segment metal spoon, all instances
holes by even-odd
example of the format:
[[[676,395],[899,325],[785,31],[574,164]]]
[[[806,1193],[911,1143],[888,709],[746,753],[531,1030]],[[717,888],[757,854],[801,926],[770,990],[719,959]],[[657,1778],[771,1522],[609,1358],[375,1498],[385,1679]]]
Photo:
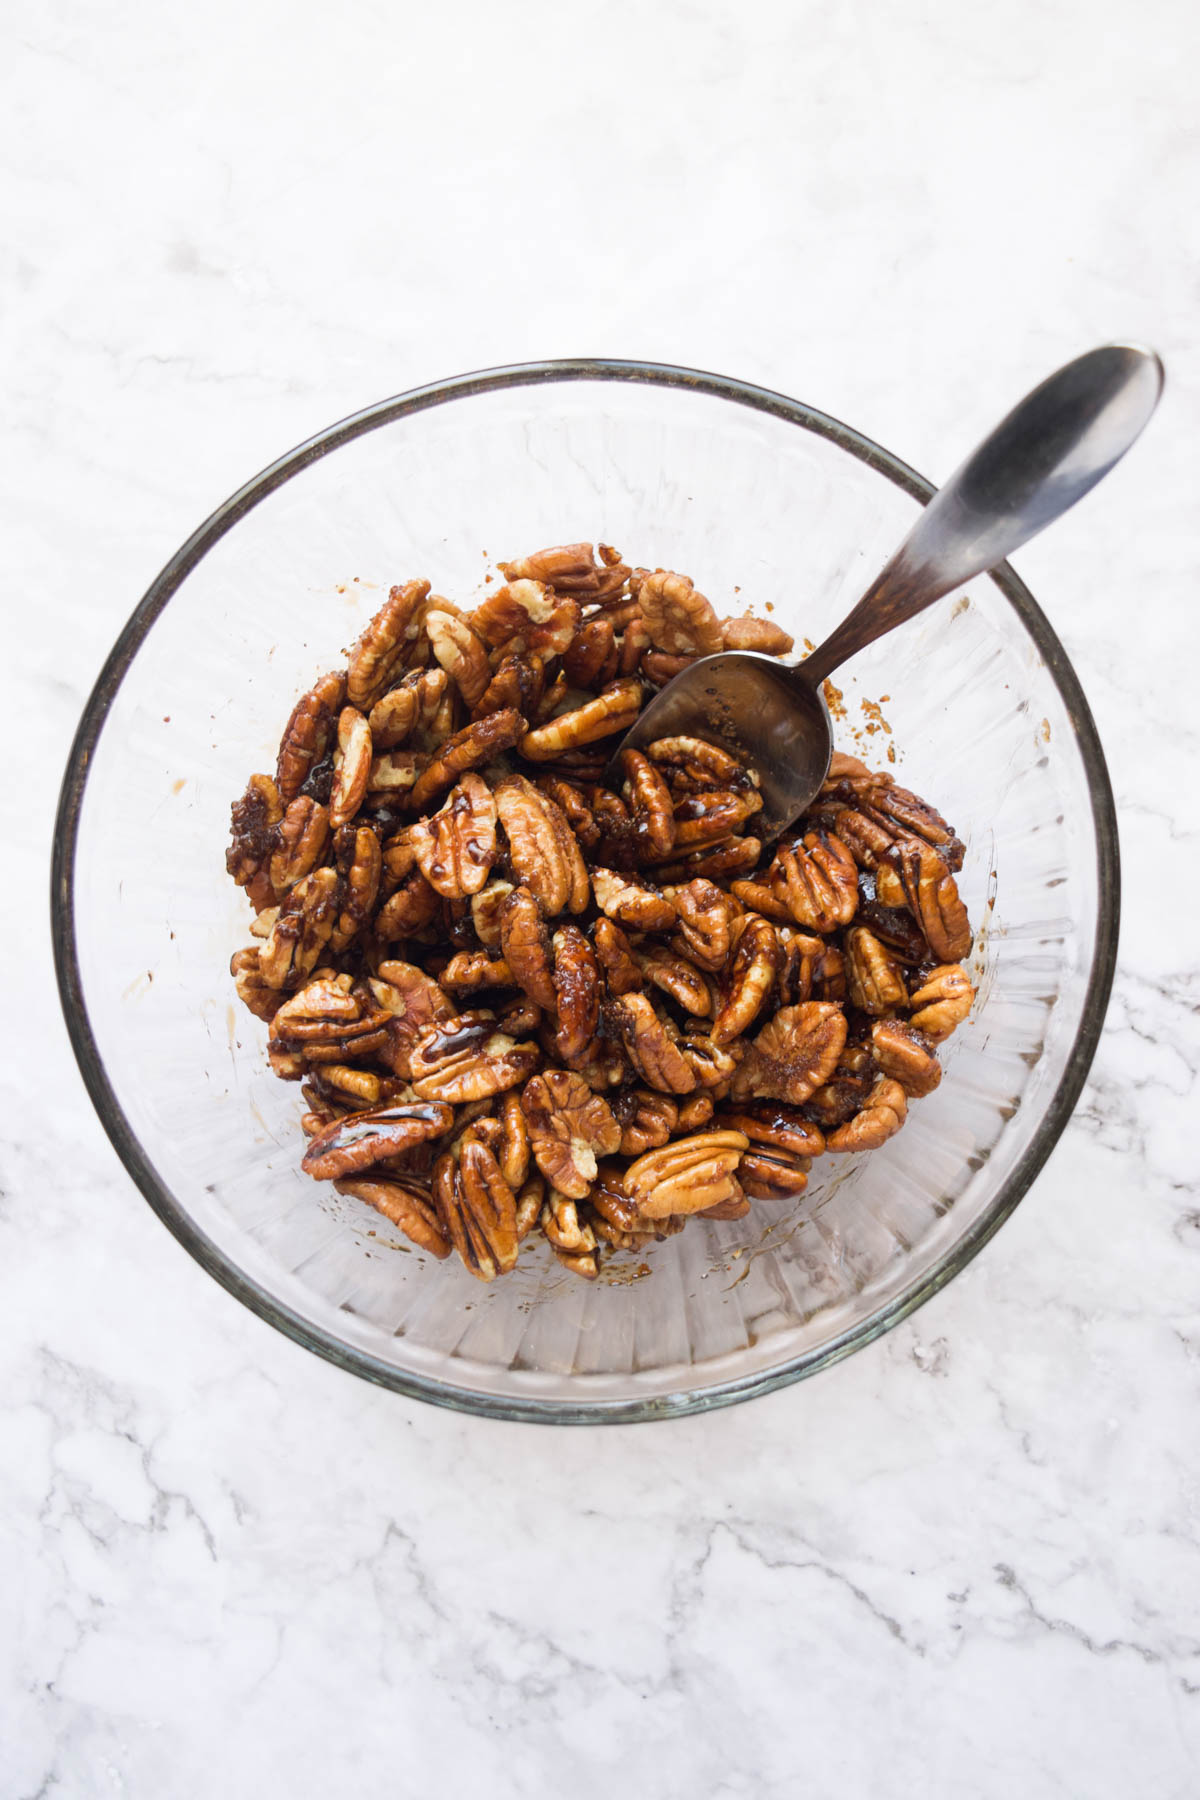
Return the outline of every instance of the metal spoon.
[[[670,681],[623,738],[620,749],[639,747],[665,736],[690,735],[727,746],[759,772],[763,809],[754,819],[754,835],[770,841],[809,805],[829,772],[833,730],[820,684],[846,659],[1008,556],[1081,499],[1123,456],[1147,424],[1163,391],[1164,371],[1157,353],[1134,345],[1102,346],[1065,365],[1026,396],[933,497],[902,544],[848,616],[801,664],[787,665],[765,655],[737,650],[705,657]],[[608,779],[619,784],[618,752],[609,765]]]

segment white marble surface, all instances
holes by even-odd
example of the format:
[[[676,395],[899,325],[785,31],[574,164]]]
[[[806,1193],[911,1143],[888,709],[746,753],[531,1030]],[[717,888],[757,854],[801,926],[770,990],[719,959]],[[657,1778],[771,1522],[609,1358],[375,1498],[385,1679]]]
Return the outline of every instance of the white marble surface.
[[[1190,1797],[1200,1791],[1200,1237],[1194,1092],[1199,1056],[1196,506],[1200,146],[1193,95],[1200,17],[1188,0],[1017,0],[901,6],[452,0],[427,10],[367,0],[216,0],[192,9],[53,0],[7,17],[3,58],[4,626],[15,718],[4,796],[9,969],[0,1243],[0,1796],[466,1795],[743,1796]],[[1116,334],[1146,337],[1166,356],[1171,390],[1149,437],[1099,496],[1017,560],[1074,656],[1108,747],[1121,812],[1127,883],[1122,959],[1108,1030],[1077,1118],[1014,1220],[959,1281],[889,1338],[807,1385],[707,1420],[589,1433],[485,1425],[375,1392],[283,1341],[206,1279],[140,1201],[89,1111],[52,998],[44,899],[51,808],[69,737],[105,650],[153,572],[213,504],[275,453],[356,406],[439,374],[526,357],[592,352],[678,360],[763,380],[855,422],[937,479],[999,410],[1064,357]]]

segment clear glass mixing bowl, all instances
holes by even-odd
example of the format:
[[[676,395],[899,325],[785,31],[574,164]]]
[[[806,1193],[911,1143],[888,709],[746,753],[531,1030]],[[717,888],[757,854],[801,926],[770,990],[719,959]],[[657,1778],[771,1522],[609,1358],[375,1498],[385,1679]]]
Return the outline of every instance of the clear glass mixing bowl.
[[[758,1206],[739,1224],[697,1224],[649,1253],[650,1277],[631,1279],[637,1260],[614,1260],[611,1278],[588,1286],[530,1245],[514,1275],[484,1289],[457,1264],[431,1264],[373,1214],[299,1173],[299,1091],[269,1074],[262,1026],[235,1004],[226,968],[251,915],[223,868],[230,804],[252,770],[273,768],[278,735],[295,697],[350,643],[391,582],[422,574],[461,602],[479,594],[491,559],[582,537],[617,544],[633,561],[687,570],[723,611],[766,607],[798,637],[820,638],[858,596],[933,490],[907,466],[838,422],[780,395],[696,371],[632,363],[577,361],[505,369],[444,382],[377,405],[300,446],[238,492],[179,550],[141,602],[103,669],[72,748],[60,805],[53,877],[54,934],[64,1009],[83,1075],[109,1135],[147,1201],[204,1267],[264,1319],[347,1369],[418,1398],[495,1416],[572,1423],[662,1418],[741,1400],[816,1371],[891,1327],[962,1269],[1014,1208],[1051,1150],[1075,1103],[1098,1037],[1115,958],[1119,876],[1111,791],[1088,706],[1063,650],[1025,587],[1006,566],[863,654],[845,676],[846,748],[881,758],[895,744],[897,776],[939,805],[968,844],[961,885],[978,930],[979,1003],[947,1049],[945,1080],[881,1152],[820,1162],[800,1208]],[[879,702],[893,733],[850,734],[872,722],[859,699]]]

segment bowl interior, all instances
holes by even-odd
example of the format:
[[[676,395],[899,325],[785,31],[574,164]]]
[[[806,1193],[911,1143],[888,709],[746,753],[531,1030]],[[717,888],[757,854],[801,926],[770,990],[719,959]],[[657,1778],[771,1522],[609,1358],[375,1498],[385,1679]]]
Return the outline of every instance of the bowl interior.
[[[272,770],[280,729],[296,696],[349,645],[392,582],[422,574],[459,602],[481,596],[494,559],[578,537],[615,543],[631,561],[687,570],[723,613],[750,607],[817,641],[855,599],[909,525],[917,505],[900,465],[802,407],[769,408],[667,376],[657,380],[567,379],[485,387],[415,408],[380,408],[330,453],[306,459],[247,510],[240,501],[204,531],[153,591],[91,713],[65,794],[61,850],[74,893],[57,926],[67,1002],[82,1063],[115,1142],[161,1214],[220,1279],[282,1327],[362,1372],[428,1398],[521,1416],[569,1419],[651,1416],[719,1403],[808,1371],[874,1335],[955,1272],[1018,1200],[1062,1126],[1085,1070],[1111,963],[1115,872],[1107,845],[1103,764],[1074,678],[1015,578],[983,579],[859,657],[845,676],[840,746],[883,763],[950,817],[968,846],[960,884],[976,927],[980,1002],[945,1052],[946,1078],[880,1153],[819,1161],[800,1207],[757,1205],[743,1223],[696,1225],[641,1258],[619,1258],[596,1286],[563,1273],[544,1246],[527,1248],[515,1275],[485,1289],[457,1264],[433,1264],[376,1215],[299,1174],[299,1091],[269,1074],[263,1027],[235,1004],[226,967],[252,916],[222,867],[230,804],[252,770]]]

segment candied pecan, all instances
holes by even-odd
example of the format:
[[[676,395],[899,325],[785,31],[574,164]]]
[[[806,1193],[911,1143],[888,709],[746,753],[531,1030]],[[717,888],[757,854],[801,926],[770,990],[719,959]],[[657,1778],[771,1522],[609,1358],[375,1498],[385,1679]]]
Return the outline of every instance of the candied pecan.
[[[792,911],[776,888],[767,885],[760,880],[734,880],[730,885],[732,894],[748,909],[783,925],[791,926],[794,922]]]
[[[722,844],[692,851],[680,861],[657,866],[655,872],[658,879],[666,883],[683,884],[697,877],[716,881],[744,875],[756,867],[762,851],[762,842],[756,837],[731,838]],[[782,906],[778,908],[779,914],[790,921],[791,914]]]
[[[837,837],[823,832],[808,832],[801,841],[779,849],[768,880],[777,879],[779,896],[785,901],[796,923],[820,934],[827,934],[851,921],[856,913],[859,899],[857,870],[853,856]]]
[[[528,888],[523,886],[510,890],[499,910],[500,941],[504,959],[517,985],[540,1007],[554,1009],[556,1002],[549,937],[538,903]]]
[[[623,1089],[609,1104],[621,1131],[620,1152],[623,1156],[634,1157],[668,1142],[679,1122],[679,1110],[675,1102],[665,1095],[643,1087]]]
[[[439,985],[445,990],[457,994],[469,993],[491,988],[503,988],[519,986],[506,960],[484,951],[462,951],[453,956],[439,976]]]
[[[872,1055],[881,1072],[899,1083],[910,1098],[922,1097],[933,1091],[941,1081],[941,1066],[928,1040],[923,1033],[908,1024],[895,1019],[878,1021],[872,1026],[871,1037]]]
[[[876,1069],[868,1046],[862,1043],[847,1043],[829,1080],[814,1091],[803,1107],[804,1116],[811,1122],[819,1125],[826,1133],[850,1119],[864,1103],[876,1075]]]
[[[520,1044],[499,1029],[496,1019],[489,1012],[468,1012],[427,1027],[417,1038],[410,1052],[413,1087],[420,1097],[457,1103],[477,1100],[515,1086],[531,1073],[539,1055],[536,1046]]]
[[[442,1261],[451,1254],[451,1246],[427,1191],[418,1180],[397,1176],[384,1179],[366,1177],[337,1179],[333,1185],[338,1193],[360,1200],[371,1206],[395,1225],[413,1242]]]
[[[577,914],[587,906],[589,894],[588,875],[576,838],[557,804],[522,776],[514,774],[501,779],[494,788],[496,807],[508,841],[508,855],[512,871],[530,891],[548,918],[568,909]]]
[[[516,1038],[530,1035],[542,1022],[542,1009],[522,993],[500,1006],[497,1017],[499,1025],[508,1035]]]
[[[543,1205],[539,1223],[543,1234],[551,1244],[560,1260],[574,1267],[574,1258],[589,1258],[596,1248],[596,1237],[590,1224],[580,1221],[574,1199],[552,1191]],[[577,1268],[575,1272],[586,1272]]]
[[[328,942],[335,923],[339,879],[335,869],[321,868],[304,877],[291,888],[283,901],[273,928],[260,953],[260,975],[269,987],[282,988],[311,972]]]
[[[375,1164],[380,1158],[398,1153],[444,1132],[453,1121],[451,1107],[427,1099],[412,1103],[401,1103],[353,1113],[331,1122],[309,1142],[300,1166],[315,1179],[343,1178]]]
[[[527,650],[548,658],[562,654],[571,643],[580,624],[580,608],[577,600],[559,591],[553,591],[535,579],[519,578],[493,591],[469,616],[472,627],[490,646],[514,651]]]
[[[319,863],[325,848],[329,831],[329,815],[324,806],[305,795],[292,800],[276,829],[278,846],[270,858],[269,869],[270,885],[275,894],[280,896]]]
[[[567,1061],[583,1054],[594,1037],[598,1026],[601,982],[599,965],[592,946],[577,926],[568,923],[556,931],[553,937],[554,962],[553,985],[558,1023],[556,1042],[557,1053]]]
[[[325,675],[296,703],[285,727],[278,754],[276,780],[281,800],[286,806],[299,794],[314,767],[326,753],[334,736],[337,716],[346,698],[346,676],[339,672]]]
[[[606,1013],[610,1028],[621,1038],[628,1056],[641,1078],[650,1086],[660,1091],[681,1094],[691,1093],[697,1085],[697,1077],[685,1057],[674,1027],[643,994],[630,993],[609,1003]]]
[[[632,606],[619,613],[610,614],[614,627],[622,633],[618,646],[617,677],[630,677],[638,672],[642,658],[649,648],[650,641],[637,606]]]
[[[391,1014],[372,1001],[367,989],[355,989],[351,975],[318,977],[286,1001],[275,1014],[272,1024],[272,1042],[283,1050],[302,1052],[309,1061],[344,1062],[380,1049],[385,1041],[383,1030]]]
[[[671,655],[666,652],[648,649],[639,657],[638,666],[640,673],[655,686],[661,688],[699,659],[692,655]]]
[[[416,858],[410,835],[411,825],[406,825],[399,831],[387,837],[383,845],[382,859],[384,872],[393,886],[416,869]]]
[[[566,752],[625,731],[635,720],[642,704],[642,685],[636,678],[623,678],[613,682],[592,699],[572,711],[561,714],[524,734],[518,745],[521,755],[532,761],[551,762]]]
[[[472,712],[472,718],[481,718],[505,709],[515,709],[527,718],[532,714],[540,701],[544,686],[544,666],[539,656],[514,653],[503,658]]]
[[[430,761],[429,753],[411,749],[398,749],[372,756],[367,781],[367,796],[372,807],[383,802],[393,802],[411,790]]]
[[[406,743],[410,737],[429,729],[446,695],[449,683],[445,671],[439,668],[411,671],[371,707],[368,720],[375,748],[379,751],[394,749]]]
[[[714,1130],[679,1139],[646,1153],[627,1167],[623,1187],[641,1215],[647,1218],[684,1215],[705,1210],[734,1197],[739,1190],[735,1177],[738,1164],[750,1140],[738,1130]]]
[[[366,793],[372,765],[372,741],[366,717],[352,705],[342,708],[338,721],[333,780],[329,804],[329,822],[334,831],[346,823],[359,811]]]
[[[380,909],[375,918],[374,927],[376,935],[381,941],[386,942],[413,936],[430,924],[438,913],[438,896],[421,872],[414,868]]]
[[[585,849],[591,849],[599,842],[601,831],[589,806],[584,790],[575,783],[560,777],[542,774],[537,779],[538,788],[558,805],[578,842]]]
[[[703,969],[716,973],[724,966],[730,951],[732,923],[741,911],[738,902],[704,878],[696,878],[685,884],[666,889],[665,893],[677,916],[679,949]]]
[[[728,1045],[747,1031],[766,1003],[783,965],[783,952],[777,934],[768,920],[756,914],[750,914],[734,922],[732,941],[734,948],[723,983],[724,999],[711,1028],[711,1036],[718,1045]]]
[[[492,1146],[505,1179],[515,1192],[523,1187],[528,1175],[531,1150],[526,1122],[520,1096],[515,1089],[502,1095],[495,1121],[499,1127],[500,1143]]]
[[[675,811],[669,789],[661,773],[647,757],[636,749],[623,749],[620,754],[620,763],[623,775],[623,793],[639,838],[649,854],[660,858],[670,854],[675,845],[676,831]]]
[[[592,888],[597,905],[606,916],[632,929],[644,931],[660,931],[668,929],[676,923],[676,909],[669,898],[658,891],[637,880],[607,868],[597,867],[592,869]]]
[[[896,837],[916,837],[938,849],[952,873],[961,868],[965,848],[940,813],[917,795],[887,779],[872,778],[873,784],[865,793],[860,792],[858,804],[874,821]]]
[[[570,685],[564,672],[560,670],[543,693],[533,714],[528,716],[530,725],[539,726],[547,722],[566,705],[570,694]]]
[[[620,592],[631,572],[611,546],[599,545],[600,561],[595,560],[591,543],[575,543],[541,550],[518,561],[499,562],[498,566],[508,581],[529,580],[544,583],[562,594],[570,594],[587,604],[605,601]]]
[[[584,1199],[597,1173],[597,1154],[610,1155],[619,1148],[622,1132],[605,1099],[593,1092],[579,1075],[565,1070],[547,1069],[527,1082],[520,1097],[534,1160],[551,1187],[569,1198]]]
[[[619,657],[613,622],[610,617],[600,616],[582,625],[563,654],[563,672],[571,686],[585,690],[606,686],[617,674]]]
[[[522,1183],[516,1193],[516,1210],[515,1217],[518,1242],[522,1242],[539,1220],[545,1196],[545,1184],[542,1178],[535,1174]]]
[[[970,952],[972,933],[966,909],[959,895],[956,882],[940,852],[915,839],[907,839],[893,846],[886,854],[886,861],[900,876],[907,904],[919,923],[933,955],[945,963],[956,962]]]
[[[369,622],[350,652],[347,680],[347,698],[354,707],[369,709],[385,691],[404,660],[417,634],[424,603],[431,590],[427,581],[411,581],[392,588],[384,605]]]
[[[231,841],[226,854],[226,869],[238,885],[246,888],[257,911],[274,904],[276,898],[268,876],[269,865],[279,843],[279,826],[283,816],[283,806],[277,784],[267,775],[257,774],[251,776],[244,795],[233,803],[231,810]]]
[[[798,1197],[807,1187],[812,1158],[822,1153],[825,1147],[823,1133],[799,1115],[781,1107],[759,1105],[717,1115],[720,1127],[741,1131],[750,1141],[738,1170],[738,1179],[746,1194],[757,1200],[779,1200]]]
[[[897,869],[890,862],[880,861],[875,865],[874,876],[877,903],[886,910],[905,916],[911,921],[914,934],[924,942],[923,934],[908,910],[907,899],[903,883]]]
[[[709,1094],[699,1093],[683,1101],[679,1108],[677,1128],[680,1132],[691,1133],[711,1120],[714,1112],[714,1102]]]
[[[912,965],[929,960],[929,951],[923,934],[905,905],[895,906],[884,904],[877,898],[862,902],[857,917],[857,922],[866,926],[893,952],[901,963]]]
[[[936,1044],[945,1040],[969,1014],[974,997],[974,988],[964,969],[957,963],[941,965],[926,973],[918,988],[910,994],[909,1003],[912,1011],[909,1023]]]
[[[833,820],[833,827],[839,841],[848,848],[858,866],[873,871],[892,845],[892,834],[858,810],[842,808],[836,811]]]
[[[720,621],[723,647],[727,650],[741,650],[773,655],[785,655],[794,648],[794,639],[777,624],[757,618],[747,613],[736,617],[728,617]]]
[[[491,680],[491,671],[485,643],[468,621],[454,616],[439,604],[426,611],[424,624],[432,652],[457,688],[467,706],[474,707],[480,700]]]
[[[734,1077],[734,1094],[739,1099],[751,1097],[782,1100],[798,1106],[829,1079],[835,1068],[847,1037],[847,1022],[840,1008],[832,1003],[809,1002],[781,1009],[758,1035]]]
[[[516,1199],[491,1152],[468,1132],[456,1159],[449,1151],[439,1159],[434,1172],[433,1193],[444,1228],[469,1273],[486,1282],[514,1268],[518,1250]]]
[[[611,920],[603,916],[596,920],[593,930],[594,944],[599,961],[603,965],[606,985],[610,994],[617,997],[642,987],[644,978],[631,946],[623,931]]]
[[[481,766],[515,744],[524,728],[524,716],[512,709],[506,709],[469,724],[442,743],[429,766],[423,770],[410,794],[410,805],[418,811],[448,788],[466,771]]]
[[[894,1135],[904,1124],[907,1112],[907,1102],[904,1088],[896,1081],[880,1075],[868,1097],[865,1108],[826,1137],[826,1149],[832,1153],[849,1153],[877,1148]]]
[[[652,945],[635,953],[636,961],[644,978],[672,998],[688,1013],[696,1017],[709,1018],[713,1009],[713,993],[706,979],[689,960],[660,945]]]
[[[695,654],[707,655],[723,649],[722,627],[708,599],[695,589],[689,577],[679,574],[660,570],[649,575],[641,582],[636,596],[645,625],[655,648],[673,655]]]
[[[467,772],[435,815],[410,827],[409,838],[422,873],[436,892],[448,899],[462,900],[482,889],[496,857],[497,806],[491,792],[478,773]]]
[[[676,851],[693,850],[709,846],[731,836],[763,805],[756,789],[748,788],[738,792],[728,789],[718,789],[689,793],[676,802],[674,809],[675,833],[674,847]]]
[[[382,872],[382,853],[377,833],[368,826],[345,825],[335,838],[335,853],[341,881],[338,915],[330,939],[330,949],[336,953],[343,951],[369,920],[377,899]]]
[[[681,1042],[681,1052],[698,1085],[715,1089],[732,1077],[737,1066],[735,1057],[723,1046],[718,1044],[711,1036],[693,1032],[689,1021],[688,1031]]]
[[[230,972],[234,979],[237,995],[244,1005],[258,1018],[269,1022],[281,1003],[282,995],[263,980],[260,964],[260,948],[256,945],[234,952],[230,964]]]
[[[487,948],[495,950],[500,947],[500,910],[504,901],[513,890],[513,884],[498,878],[492,878],[480,892],[472,896],[470,905],[472,922],[477,938]]]
[[[886,946],[866,926],[853,926],[845,935],[845,969],[848,997],[852,1005],[867,1013],[877,1016],[907,1003],[908,995],[900,965]]]
[[[380,1058],[397,1075],[407,1079],[411,1077],[411,1050],[417,1039],[430,1025],[455,1017],[455,1008],[435,981],[414,965],[398,960],[386,960],[380,963],[378,976],[370,979],[368,985],[377,1004],[391,1015],[387,1029],[388,1043]]]
[[[728,751],[697,737],[676,736],[659,739],[647,746],[646,753],[650,760],[663,769],[672,792],[676,795],[716,788],[741,788],[751,784],[745,766]]]

